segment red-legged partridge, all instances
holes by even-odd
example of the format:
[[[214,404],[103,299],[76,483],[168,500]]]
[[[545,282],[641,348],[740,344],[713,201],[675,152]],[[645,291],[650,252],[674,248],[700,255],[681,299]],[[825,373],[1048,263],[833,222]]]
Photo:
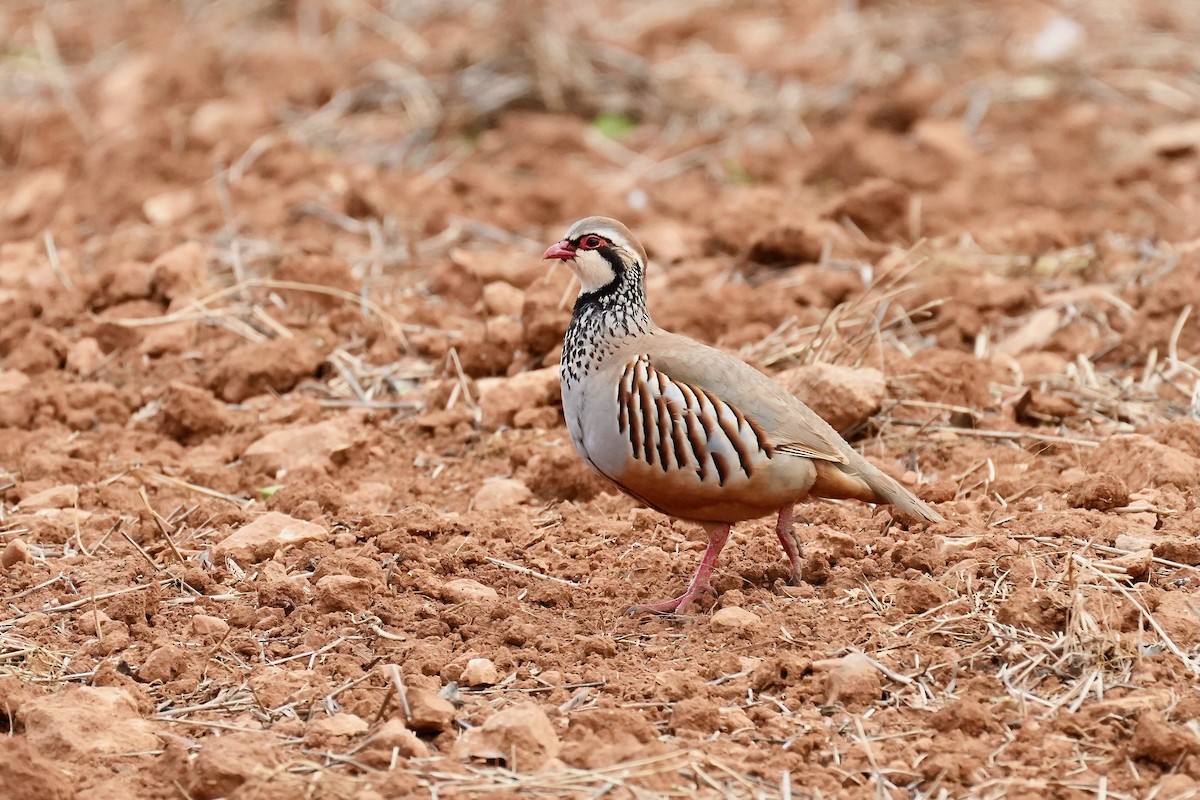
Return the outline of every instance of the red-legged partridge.
[[[648,314],[644,289],[645,251],[627,228],[613,219],[591,216],[572,225],[564,239],[547,249],[543,258],[564,260],[582,283],[561,355],[561,384],[564,412],[570,436],[582,459],[625,492],[663,513],[701,524],[709,535],[709,545],[686,591],[674,599],[630,607],[629,612],[675,612],[710,589],[710,574],[734,523],[778,513],[776,533],[790,561],[793,583],[800,580],[800,551],[792,530],[793,506],[807,497],[848,498],[894,505],[913,516],[940,522],[940,515],[864,459],[821,417],[762,373],[732,355],[656,327]]]

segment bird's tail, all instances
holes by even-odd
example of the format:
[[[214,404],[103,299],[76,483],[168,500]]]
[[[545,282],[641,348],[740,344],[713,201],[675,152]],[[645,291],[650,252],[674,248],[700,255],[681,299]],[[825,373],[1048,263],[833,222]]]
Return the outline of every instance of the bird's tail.
[[[859,454],[851,450],[852,457],[847,465],[826,461],[815,461],[817,478],[809,494],[821,497],[840,499],[854,499],[892,505],[905,514],[932,522],[944,521],[941,515],[894,480],[871,464]]]

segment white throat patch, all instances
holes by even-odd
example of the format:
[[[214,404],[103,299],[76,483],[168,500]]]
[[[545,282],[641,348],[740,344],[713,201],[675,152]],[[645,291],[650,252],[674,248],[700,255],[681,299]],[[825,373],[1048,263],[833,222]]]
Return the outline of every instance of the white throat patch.
[[[575,258],[566,262],[581,282],[581,292],[586,293],[593,292],[611,283],[616,277],[612,267],[605,258],[595,251],[581,249],[576,251]]]

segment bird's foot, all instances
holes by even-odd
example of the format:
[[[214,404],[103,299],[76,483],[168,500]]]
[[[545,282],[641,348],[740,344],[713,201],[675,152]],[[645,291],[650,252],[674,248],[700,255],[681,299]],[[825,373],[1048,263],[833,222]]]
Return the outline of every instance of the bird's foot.
[[[630,616],[635,616],[647,613],[662,614],[670,614],[677,613],[695,600],[711,591],[711,587],[690,587],[686,592],[675,598],[653,603],[633,605],[627,609],[626,614]]]

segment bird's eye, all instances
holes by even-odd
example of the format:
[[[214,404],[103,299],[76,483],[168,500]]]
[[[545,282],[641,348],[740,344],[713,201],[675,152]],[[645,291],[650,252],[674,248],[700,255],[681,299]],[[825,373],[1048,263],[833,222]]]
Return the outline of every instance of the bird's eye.
[[[602,247],[605,243],[604,239],[596,235],[589,235],[584,237],[580,242],[580,247],[587,250],[593,250]]]

